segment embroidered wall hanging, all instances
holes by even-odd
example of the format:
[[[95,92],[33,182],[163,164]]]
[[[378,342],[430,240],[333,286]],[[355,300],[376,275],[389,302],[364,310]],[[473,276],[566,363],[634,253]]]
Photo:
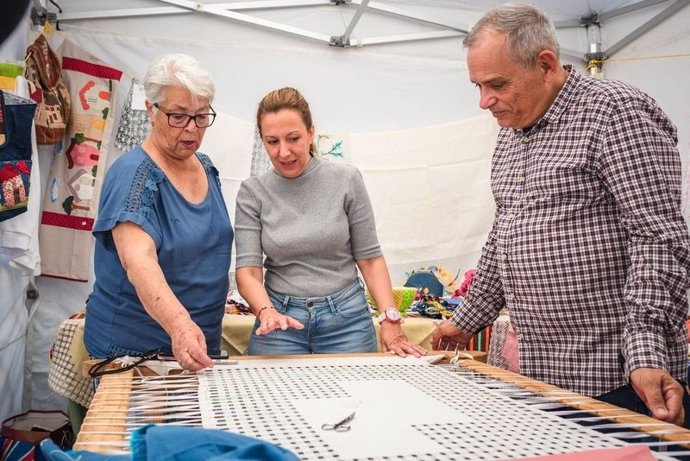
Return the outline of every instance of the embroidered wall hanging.
[[[62,77],[72,97],[72,112],[67,133],[66,148],[54,159],[48,181],[39,235],[42,275],[80,281],[87,281],[90,273],[91,247],[93,242],[91,232],[97,211],[99,195],[107,159],[113,125],[114,99],[122,72],[103,63],[67,40],[63,46]]]
[[[349,154],[350,149],[349,142],[349,136],[344,134],[324,133],[316,133],[314,138],[315,150],[315,155],[324,160],[345,163],[351,163],[351,158]]]
[[[0,221],[4,221],[27,211],[30,181],[32,148],[31,143],[31,133],[34,113],[37,106],[32,101],[4,92],[0,90]]]

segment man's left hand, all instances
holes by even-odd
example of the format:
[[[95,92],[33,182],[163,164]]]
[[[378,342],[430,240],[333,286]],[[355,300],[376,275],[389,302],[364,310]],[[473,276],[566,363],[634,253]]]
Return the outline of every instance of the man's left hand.
[[[681,384],[676,380],[667,372],[663,370],[654,368],[639,368],[634,370],[630,374],[630,383],[634,390],[652,413],[655,418],[661,420],[682,426],[684,422],[684,415],[683,400],[684,390]]]

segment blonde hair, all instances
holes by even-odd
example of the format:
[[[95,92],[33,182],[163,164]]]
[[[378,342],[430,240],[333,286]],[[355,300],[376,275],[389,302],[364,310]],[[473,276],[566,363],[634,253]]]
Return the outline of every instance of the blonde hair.
[[[258,106],[256,118],[257,126],[261,135],[261,122],[264,115],[268,113],[276,113],[285,109],[297,112],[309,131],[313,125],[311,112],[307,101],[299,91],[291,87],[284,87],[270,92],[262,99]],[[313,157],[315,153],[315,145],[311,143],[309,154]]]

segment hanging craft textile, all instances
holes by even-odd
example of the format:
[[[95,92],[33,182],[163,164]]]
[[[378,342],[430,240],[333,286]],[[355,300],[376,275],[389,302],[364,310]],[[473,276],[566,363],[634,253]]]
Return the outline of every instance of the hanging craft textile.
[[[132,83],[126,100],[123,107],[115,142],[115,147],[124,152],[130,151],[143,142],[150,132],[151,126],[145,107],[144,102],[145,97],[143,87],[136,79],[132,79]]]
[[[40,35],[27,49],[25,77],[31,83],[31,98],[39,105],[36,114],[36,138],[38,144],[56,144],[62,141],[65,134],[70,112],[70,95],[66,87],[61,81],[61,67],[59,59],[50,47],[44,35]]]
[[[254,136],[254,140],[251,157],[251,163],[250,176],[259,176],[270,170],[271,166],[269,158],[262,141],[258,127],[255,127]]]
[[[105,64],[68,41],[63,45],[63,79],[72,97],[72,112],[67,134],[66,148],[54,159],[48,181],[40,229],[41,266],[43,275],[79,281],[87,281],[89,276],[92,241],[91,232],[97,211],[99,195],[110,146],[110,140],[113,127],[114,99],[123,72]]]
[[[0,221],[4,221],[27,211],[30,184],[32,147],[31,140],[31,133],[34,114],[36,106],[32,101],[16,96],[6,92],[0,91]]]

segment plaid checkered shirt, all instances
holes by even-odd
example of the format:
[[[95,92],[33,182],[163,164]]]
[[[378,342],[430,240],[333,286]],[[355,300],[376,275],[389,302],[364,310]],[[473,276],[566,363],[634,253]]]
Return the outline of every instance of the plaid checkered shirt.
[[[567,66],[569,77],[543,118],[529,130],[501,129],[492,161],[491,182],[497,213],[478,265],[477,273],[461,309],[451,319],[462,331],[475,332],[494,321],[503,306],[507,306],[519,341],[520,373],[589,396],[597,396],[624,385],[632,369],[649,367],[665,369],[677,380],[686,381],[688,344],[685,327],[690,261],[688,229],[680,212],[681,167],[675,127],[650,96],[624,83],[585,76]]]

